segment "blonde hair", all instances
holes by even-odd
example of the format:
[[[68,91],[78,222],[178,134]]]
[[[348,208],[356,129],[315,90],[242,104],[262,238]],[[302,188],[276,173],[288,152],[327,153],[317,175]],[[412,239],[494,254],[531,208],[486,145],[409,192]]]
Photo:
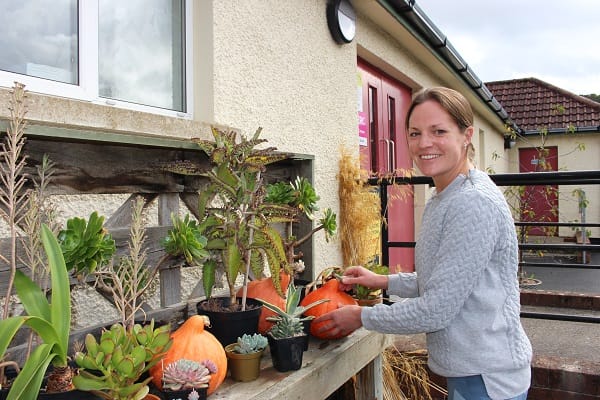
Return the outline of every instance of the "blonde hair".
[[[413,98],[405,119],[405,127],[408,132],[409,120],[415,107],[427,101],[432,100],[439,104],[450,116],[462,132],[473,125],[474,118],[472,108],[467,99],[458,91],[445,87],[433,87],[423,89],[415,94]],[[467,147],[467,157],[470,162],[474,162],[475,156],[475,148],[470,141]]]

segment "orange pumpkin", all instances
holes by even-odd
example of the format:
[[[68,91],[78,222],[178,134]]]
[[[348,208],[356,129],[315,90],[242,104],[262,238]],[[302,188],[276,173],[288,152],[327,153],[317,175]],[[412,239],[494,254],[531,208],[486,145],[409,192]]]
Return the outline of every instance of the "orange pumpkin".
[[[336,309],[344,305],[357,305],[356,301],[353,297],[339,289],[339,282],[335,279],[330,279],[321,287],[307,294],[300,304],[302,306],[306,306],[321,299],[329,299],[330,301],[315,306],[306,311],[303,315],[318,317]],[[318,330],[322,328],[327,322],[316,323],[312,321],[310,328],[310,333],[315,337],[322,339],[337,339],[346,336],[340,334],[333,336],[328,335],[327,331],[319,333]]]
[[[162,389],[162,384],[163,368],[175,361],[179,359],[187,359],[200,362],[209,359],[216,365],[217,370],[211,377],[207,391],[207,395],[215,391],[225,378],[227,371],[227,358],[223,347],[219,341],[209,332],[204,329],[209,323],[206,316],[195,315],[188,318],[181,327],[180,327],[171,334],[172,344],[170,348],[160,361],[150,369],[150,373],[153,383],[160,389]]]
[[[279,307],[285,310],[286,304],[286,300],[277,292],[270,276],[262,279],[250,281],[248,284],[247,296],[248,298],[259,299],[266,301]],[[259,319],[258,330],[260,334],[265,334],[270,330],[274,323],[267,320],[266,318],[270,316],[275,316],[274,312],[269,310],[265,307],[262,307]],[[285,293],[289,284],[291,277],[289,273],[282,272],[280,275],[280,279],[282,290]],[[237,293],[238,298],[242,296],[242,288],[240,288]]]

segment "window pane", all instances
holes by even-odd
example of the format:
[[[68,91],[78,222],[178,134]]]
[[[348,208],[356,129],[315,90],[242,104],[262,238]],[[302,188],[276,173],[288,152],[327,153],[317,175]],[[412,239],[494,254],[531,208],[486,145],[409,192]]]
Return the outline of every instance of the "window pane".
[[[0,0],[0,70],[73,84],[78,84],[78,17],[77,0],[29,0],[25,1],[9,0]]]
[[[99,96],[109,98],[185,112],[184,69],[184,25],[183,0],[127,0],[99,0]]]

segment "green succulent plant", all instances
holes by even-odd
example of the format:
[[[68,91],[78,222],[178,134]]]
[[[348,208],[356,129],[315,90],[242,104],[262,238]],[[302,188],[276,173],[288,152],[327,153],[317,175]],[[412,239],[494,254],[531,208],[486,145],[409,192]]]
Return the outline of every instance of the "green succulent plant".
[[[58,239],[64,257],[66,266],[68,271],[73,271],[76,275],[93,273],[98,267],[110,261],[116,250],[115,242],[112,237],[104,227],[104,217],[99,215],[95,210],[89,217],[88,221],[82,218],[76,217],[68,219],[66,229],[59,231]]]
[[[309,309],[323,303],[330,301],[329,299],[321,299],[309,304],[305,306],[299,306],[301,291],[301,287],[296,287],[291,281],[287,289],[285,310],[280,307],[259,298],[256,299],[261,302],[263,306],[277,314],[274,316],[267,317],[267,320],[275,322],[269,333],[273,338],[278,339],[292,337],[304,334],[302,321],[311,320],[315,316],[301,316]]]
[[[173,256],[183,256],[188,264],[193,265],[199,264],[207,258],[209,254],[205,248],[207,244],[207,239],[202,233],[196,221],[190,218],[189,213],[182,219],[172,213],[171,217],[173,224],[173,228],[169,230],[167,236],[161,240],[161,243],[167,253]]]
[[[372,299],[376,297],[381,294],[381,289],[374,289],[367,287],[363,285],[355,285],[354,289],[353,289],[355,297],[359,299]],[[385,275],[389,274],[389,267],[379,264],[372,261],[364,265],[365,268],[371,271],[381,275]]]
[[[208,387],[211,378],[211,374],[216,373],[216,366],[212,361],[208,360],[201,362],[185,359],[178,359],[163,369],[163,391],[167,390],[174,391],[186,390],[198,388]]]
[[[233,351],[240,354],[248,354],[257,352],[262,350],[268,345],[268,341],[266,337],[258,333],[251,334],[253,335],[245,334],[237,338],[237,344],[234,346]]]
[[[171,343],[169,326],[165,325],[155,329],[153,319],[149,324],[142,326],[136,323],[131,329],[127,329],[121,324],[115,324],[109,329],[102,332],[99,342],[93,335],[88,334],[85,339],[85,352],[76,352],[75,361],[81,369],[79,374],[72,379],[78,390],[89,391],[103,399],[124,400],[142,400],[149,390],[148,383],[152,377],[139,381],[142,374],[150,369],[170,347]]]

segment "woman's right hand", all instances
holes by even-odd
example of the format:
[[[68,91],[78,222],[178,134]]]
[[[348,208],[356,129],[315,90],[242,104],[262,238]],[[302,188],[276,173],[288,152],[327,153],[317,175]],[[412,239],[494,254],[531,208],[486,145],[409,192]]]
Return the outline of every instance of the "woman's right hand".
[[[359,284],[374,289],[387,289],[388,285],[388,276],[377,274],[361,266],[352,266],[345,269],[339,286],[341,290],[347,291],[351,289],[354,285]]]

